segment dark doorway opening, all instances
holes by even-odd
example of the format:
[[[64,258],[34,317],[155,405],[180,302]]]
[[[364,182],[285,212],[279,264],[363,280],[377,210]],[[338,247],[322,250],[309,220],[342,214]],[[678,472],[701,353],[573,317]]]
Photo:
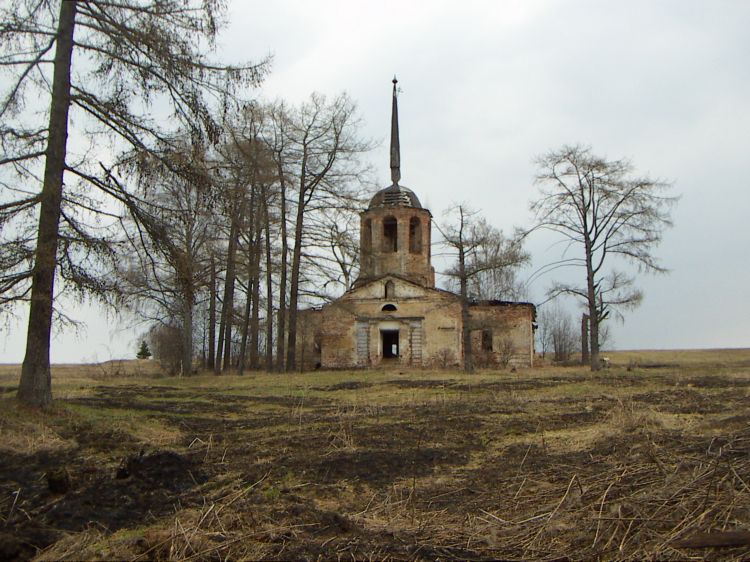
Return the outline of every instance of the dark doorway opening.
[[[399,330],[383,330],[381,333],[383,349],[383,358],[394,358],[399,357]]]

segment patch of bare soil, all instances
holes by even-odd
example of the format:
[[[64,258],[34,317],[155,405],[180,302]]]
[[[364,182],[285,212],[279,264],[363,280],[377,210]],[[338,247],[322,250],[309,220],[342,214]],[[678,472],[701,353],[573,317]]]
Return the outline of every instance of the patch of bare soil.
[[[750,378],[743,378],[724,377],[708,375],[703,375],[699,376],[693,376],[682,378],[681,383],[688,386],[707,389],[716,388],[720,388],[724,389],[729,388],[737,389],[741,391],[746,390],[750,387]]]
[[[420,477],[431,473],[438,466],[466,464],[467,456],[465,452],[454,448],[428,448],[402,448],[398,450],[368,450],[338,453],[323,459],[311,467],[316,481],[322,483],[330,483],[342,480],[359,480],[378,486],[386,485],[402,478]]]
[[[313,390],[326,391],[354,390],[372,387],[373,383],[366,382],[362,381],[346,381],[344,382],[338,383],[331,385],[326,386],[322,386],[313,387]]]
[[[398,388],[407,389],[414,388],[412,389],[449,387],[454,385],[456,381],[439,379],[418,379],[414,380],[410,379],[393,379],[385,382],[382,384],[394,386]]]
[[[109,532],[154,521],[173,512],[175,504],[189,505],[199,498],[192,490],[207,480],[199,462],[186,455],[171,451],[141,452],[122,459],[120,465],[115,467],[88,459],[85,452],[93,447],[122,450],[122,435],[89,434],[79,431],[80,446],[75,450],[64,453],[42,453],[31,455],[5,454],[2,465],[0,489],[5,497],[13,497],[10,514],[0,532],[0,560],[26,559],[63,536],[64,532],[79,532],[92,526]]]
[[[709,395],[692,388],[679,387],[667,390],[655,391],[634,395],[633,400],[641,403],[650,405],[664,412],[686,414],[704,414],[719,413],[727,410],[729,406],[738,400],[743,401],[743,397],[732,391]]]

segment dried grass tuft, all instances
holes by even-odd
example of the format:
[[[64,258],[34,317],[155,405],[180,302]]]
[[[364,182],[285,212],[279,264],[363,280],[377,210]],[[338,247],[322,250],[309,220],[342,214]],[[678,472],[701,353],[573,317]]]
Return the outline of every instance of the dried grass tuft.
[[[617,398],[617,405],[610,410],[607,415],[607,421],[614,433],[627,435],[632,434],[647,433],[663,429],[664,425],[657,412],[649,408],[644,408],[641,404],[640,406],[631,400],[624,400]]]

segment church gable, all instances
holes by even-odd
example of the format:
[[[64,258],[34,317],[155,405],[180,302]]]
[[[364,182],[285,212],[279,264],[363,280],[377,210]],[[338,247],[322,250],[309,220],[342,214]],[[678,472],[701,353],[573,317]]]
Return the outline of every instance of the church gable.
[[[402,278],[396,275],[386,275],[364,282],[347,292],[341,299],[346,301],[355,300],[381,300],[385,301],[393,300],[429,298],[458,298],[448,292],[426,287]]]

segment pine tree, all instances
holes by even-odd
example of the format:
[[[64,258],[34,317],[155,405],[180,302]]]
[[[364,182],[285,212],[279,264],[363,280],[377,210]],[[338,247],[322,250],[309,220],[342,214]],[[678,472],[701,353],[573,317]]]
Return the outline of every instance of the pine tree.
[[[145,340],[142,340],[138,351],[136,357],[139,359],[149,359],[152,355],[152,354]]]

